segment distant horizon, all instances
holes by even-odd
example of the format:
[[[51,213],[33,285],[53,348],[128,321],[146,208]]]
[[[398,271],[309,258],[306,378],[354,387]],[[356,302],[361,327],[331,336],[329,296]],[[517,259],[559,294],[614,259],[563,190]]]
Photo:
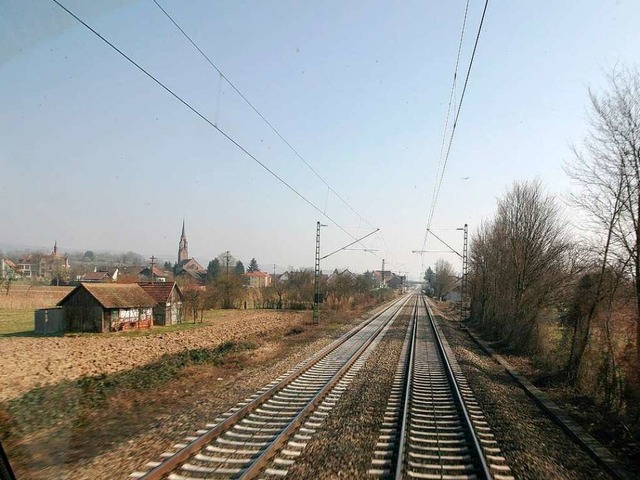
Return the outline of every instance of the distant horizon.
[[[200,114],[188,108],[52,2],[8,2],[0,32],[0,173],[2,239],[13,245],[49,250],[55,237],[67,251],[141,252],[174,262],[183,217],[192,257],[209,260],[227,249],[244,262],[254,256],[264,266],[314,265],[316,222],[322,221],[321,253],[333,252],[379,227],[376,234],[322,262],[323,270],[348,268],[354,272],[384,268],[418,278],[441,257],[461,271],[461,261],[425,232],[427,226],[449,245],[461,250],[464,238],[456,229],[468,223],[471,239],[482,223],[495,215],[496,203],[513,183],[539,178],[548,194],[561,197],[575,188],[563,167],[588,133],[589,89],[597,94],[607,90],[607,76],[617,66],[638,66],[640,2],[585,0],[578,7],[571,2],[502,2],[489,6],[476,50],[474,40],[483,10],[480,3],[408,1],[371,4],[364,2],[162,2],[177,22],[234,85],[227,83],[153,2],[66,2],[71,10]],[[443,151],[458,107],[461,113],[446,161]],[[233,89],[237,88],[283,137],[279,137]],[[577,227],[581,217],[567,207],[567,223]],[[473,50],[475,54],[468,84],[464,84]],[[467,25],[458,57],[463,18]]]
[[[0,242],[0,258],[6,257],[10,254],[17,254],[21,253],[32,254],[37,253],[47,254],[52,251],[53,245],[48,249],[45,247],[37,247],[33,246]],[[97,254],[122,255],[130,252],[145,258],[145,254],[131,250],[126,251],[104,250],[77,248],[66,248],[58,244],[58,250],[63,254],[73,253],[74,254],[83,254],[88,251],[92,251]],[[348,267],[339,267],[321,268],[323,274],[337,270],[342,272],[346,269],[356,274],[362,274],[368,271],[380,271],[379,267],[367,270],[360,270]],[[156,266],[162,268],[164,262],[169,261],[172,265],[176,263],[177,258],[172,260],[169,256],[166,257],[161,254],[152,254],[157,258]],[[313,266],[301,266],[289,265],[288,267],[282,268],[276,268],[276,274],[284,273],[292,269],[306,269],[313,270]],[[256,258],[261,271],[271,274],[273,273],[273,264],[268,268],[263,264]],[[198,260],[202,256],[191,256],[205,268],[210,260],[216,259],[219,254],[214,257],[202,262]],[[247,268],[251,258],[246,261],[233,256],[238,260],[242,261],[243,265]],[[149,262],[140,265],[132,264],[129,266],[147,266],[151,263],[149,255]],[[411,278],[411,275],[406,278],[411,281],[421,281],[421,278]],[[400,272],[389,270],[385,268],[385,271],[400,275]],[[233,250],[229,252],[233,255]],[[275,267],[280,267],[277,263]]]
[[[53,244],[49,247],[0,242],[0,257],[7,256],[10,254],[32,254],[37,253],[48,254],[53,250]],[[123,255],[129,252],[146,258],[146,254],[130,250],[125,251],[119,250],[102,250],[87,248],[67,248],[58,243],[58,249],[61,254],[83,254],[88,251],[92,251],[96,254]],[[169,254],[158,254],[152,253],[149,257],[149,262],[137,266],[146,266],[150,263],[150,256],[154,255],[157,261],[155,265],[161,267],[164,262],[168,261],[175,265],[177,258],[177,253],[172,255],[176,258],[172,258]],[[290,265],[284,268],[276,264],[276,273],[283,273],[292,269],[313,269],[313,266],[300,266]],[[361,274],[368,270],[359,270],[347,267],[332,267],[330,268],[321,268],[323,272],[331,271],[332,273],[336,268],[340,271],[347,269],[351,272]],[[209,261],[216,259],[219,254],[205,261],[199,261],[204,256],[190,256],[200,263],[206,268]],[[263,264],[256,258],[261,271],[272,274],[273,270],[273,264],[268,268]],[[234,258],[241,261],[246,269],[252,257],[246,260],[238,258],[234,254]],[[371,269],[370,271],[379,270],[377,269]],[[232,256],[234,252],[230,250]],[[384,270],[393,272],[393,270]]]

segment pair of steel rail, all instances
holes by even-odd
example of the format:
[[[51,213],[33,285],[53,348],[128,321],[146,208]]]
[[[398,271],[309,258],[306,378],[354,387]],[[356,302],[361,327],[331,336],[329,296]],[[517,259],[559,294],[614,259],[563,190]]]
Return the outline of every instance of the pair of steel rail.
[[[218,419],[218,423],[198,432],[196,437],[188,437],[188,443],[176,445],[177,450],[166,454],[163,461],[149,463],[150,471],[131,474],[135,478],[185,480],[223,476],[247,479],[261,475],[284,476],[326,415],[322,402],[380,337],[411,298],[406,296],[384,308],[369,319],[291,370]],[[427,303],[422,296],[415,296],[412,317],[397,372],[395,412],[386,423],[383,441],[377,445],[387,448],[376,452],[378,465],[383,464],[385,468],[373,468],[370,473],[388,478],[510,479],[510,473],[479,407],[448,346],[432,319]]]
[[[302,428],[312,432],[314,423],[307,420],[316,407],[395,318],[410,298],[405,296],[383,308],[379,312],[288,372],[218,419],[218,423],[198,431],[196,436],[187,438],[187,443],[175,445],[176,451],[163,454],[163,460],[148,463],[149,470],[145,472],[134,472],[130,477],[153,480],[167,477],[176,480],[224,476],[247,479],[254,478],[265,470],[276,454],[283,449],[298,430]],[[182,474],[175,473],[179,467]]]
[[[425,299],[421,296],[416,298],[412,318],[406,337],[380,435],[369,472],[373,476],[398,479],[409,478],[436,479],[489,479],[504,480],[513,478],[481,411],[447,343],[434,321]]]

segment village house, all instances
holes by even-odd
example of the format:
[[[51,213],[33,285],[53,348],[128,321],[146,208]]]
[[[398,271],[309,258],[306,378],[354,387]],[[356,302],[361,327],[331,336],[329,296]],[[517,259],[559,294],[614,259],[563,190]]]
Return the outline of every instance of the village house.
[[[94,268],[94,272],[89,272],[83,275],[76,277],[80,282],[97,283],[104,283],[108,282],[117,281],[120,271],[120,267],[114,267],[98,266]]]
[[[69,261],[67,256],[64,256],[58,253],[57,241],[56,239],[52,253],[49,255],[41,255],[38,264],[38,277],[45,278],[51,278],[55,276],[66,274],[70,267]]]
[[[336,269],[333,273],[328,276],[327,281],[330,284],[342,277],[347,277],[353,280],[357,279],[357,275],[349,270],[350,269],[344,269],[343,271],[339,271]]]
[[[62,299],[57,305],[63,307],[64,331],[71,332],[103,332],[125,330],[135,328],[150,328],[153,324],[153,309],[157,303],[139,284],[91,283],[81,283]]]
[[[168,277],[168,273],[155,266],[154,265],[153,270],[149,266],[142,268],[138,274],[138,276],[146,281],[162,282],[166,282]],[[153,273],[153,279],[151,274]]]
[[[107,272],[100,272],[96,271],[94,272],[90,272],[80,276],[79,281],[87,283],[102,283],[109,282],[112,280],[109,276]]]
[[[379,282],[380,288],[387,288],[396,289],[401,288],[404,284],[405,277],[396,274],[388,270],[380,271],[382,270],[376,270],[372,272],[373,279]]]
[[[244,274],[244,277],[248,279],[248,286],[251,288],[262,288],[267,287],[271,285],[271,275],[267,273],[260,271],[256,271],[254,272],[249,272]]]
[[[14,278],[19,276],[18,269],[17,265],[9,259],[0,258],[0,278]]]
[[[66,276],[71,268],[68,257],[58,253],[57,240],[50,255],[36,253],[23,255],[16,263],[16,271],[21,277],[29,279],[33,278],[44,279],[60,278]]]
[[[154,325],[159,325],[164,326],[182,323],[184,297],[178,285],[174,282],[161,282],[157,283],[143,282],[137,282],[142,289],[157,302],[153,310]]]
[[[17,271],[20,277],[29,279],[36,275],[32,269],[32,265],[29,261],[28,257],[21,257],[17,263]]]
[[[100,266],[95,268],[94,270],[97,274],[98,272],[102,273],[106,273],[111,281],[116,281],[118,280],[118,276],[120,273],[120,267],[114,266]]]

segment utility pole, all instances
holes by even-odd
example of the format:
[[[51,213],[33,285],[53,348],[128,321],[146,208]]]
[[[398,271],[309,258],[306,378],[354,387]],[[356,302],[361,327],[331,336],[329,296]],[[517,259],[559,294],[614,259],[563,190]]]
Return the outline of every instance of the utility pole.
[[[151,259],[151,267],[150,272],[151,284],[154,284],[154,270],[156,257],[152,255],[150,259]]]
[[[385,259],[382,259],[382,264],[381,277],[381,281],[380,288],[384,288],[385,284]]]
[[[407,274],[410,272],[406,271],[398,271],[398,272],[401,276],[402,293],[405,293],[406,284]]]
[[[320,261],[340,252],[374,234],[380,230],[378,229],[373,231],[334,251],[321,257],[320,254],[320,228],[328,226],[321,224],[318,220],[317,224],[316,239],[315,261],[314,282],[314,292],[313,315],[313,324],[317,324],[319,320],[319,304],[323,302],[323,296],[320,292],[320,278],[321,274],[320,265]]]
[[[321,272],[320,271],[320,234],[321,224],[318,220],[317,225],[316,237],[315,256],[314,283],[314,293],[313,314],[313,318],[312,323],[316,325],[319,321],[319,303],[321,303],[320,292],[320,283],[319,281]]]
[[[461,284],[461,300],[460,321],[463,322],[466,306],[466,298],[468,286],[468,226],[466,223],[464,226],[463,255],[462,281]]]
[[[226,266],[226,270],[227,278],[229,275],[229,268],[230,256],[230,252],[228,251],[225,252]]]

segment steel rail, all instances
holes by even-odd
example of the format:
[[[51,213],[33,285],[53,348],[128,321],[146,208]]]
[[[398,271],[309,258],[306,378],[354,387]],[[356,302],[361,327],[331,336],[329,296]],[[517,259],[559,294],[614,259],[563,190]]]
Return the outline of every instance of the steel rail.
[[[189,459],[192,455],[202,449],[216,438],[231,428],[243,418],[273,397],[281,390],[303,374],[354,336],[386,312],[402,302],[398,310],[402,309],[409,297],[401,297],[376,313],[366,321],[351,330],[312,356],[299,368],[256,398],[239,409],[217,425],[195,439],[158,464],[142,475],[136,475],[136,477],[145,480],[157,480],[176,469],[178,465]]]
[[[419,296],[416,297],[411,327],[412,330],[410,339],[409,360],[405,375],[405,393],[402,414],[402,421],[400,429],[400,437],[397,455],[396,456],[396,467],[395,480],[402,480],[404,472],[404,456],[405,442],[410,404],[412,382],[417,334]]]
[[[307,416],[315,407],[343,377],[375,340],[385,329],[387,325],[393,323],[411,297],[407,297],[394,314],[390,317],[388,321],[380,325],[363,344],[340,369],[332,378],[276,438],[272,442],[269,446],[264,449],[254,461],[238,478],[248,480],[256,478],[262,471],[269,461],[279,450],[294,432],[300,427]]]
[[[465,401],[459,388],[451,364],[444,348],[440,334],[433,318],[429,307],[423,296],[422,300],[425,307],[428,319],[434,333],[436,340],[436,344],[443,360],[448,379],[458,405],[463,416],[472,445],[476,452],[476,454],[473,459],[476,467],[476,473],[480,475],[482,479],[492,479],[493,477],[489,466],[486,461],[483,449],[477,436],[471,418],[467,409]]]

